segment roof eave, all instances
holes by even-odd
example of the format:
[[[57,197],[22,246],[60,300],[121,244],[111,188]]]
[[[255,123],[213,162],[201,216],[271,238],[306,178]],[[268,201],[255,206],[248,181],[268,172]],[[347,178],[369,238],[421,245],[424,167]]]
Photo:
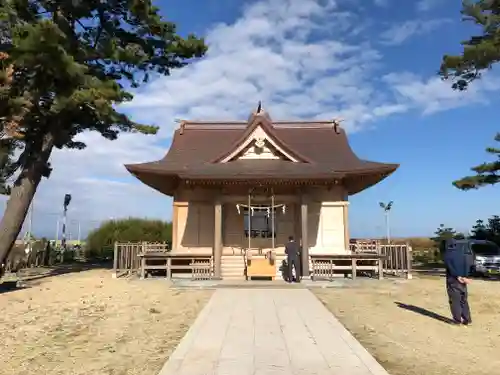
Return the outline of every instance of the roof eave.
[[[144,164],[133,164],[129,165],[125,165],[125,167],[133,176],[146,185],[158,191],[163,194],[170,196],[174,195],[176,188],[178,184],[179,178],[178,174],[168,171],[154,170],[150,170],[146,168]]]
[[[395,172],[399,168],[400,164],[394,164],[376,163],[379,165],[366,168],[361,168],[343,171],[347,176],[365,175],[369,175],[379,173],[385,173],[389,175]]]
[[[349,195],[353,195],[365,190],[379,183],[388,177],[397,170],[400,164],[386,164],[382,166],[377,168],[372,168],[371,172],[365,171],[356,173],[346,174],[345,180],[345,184]]]

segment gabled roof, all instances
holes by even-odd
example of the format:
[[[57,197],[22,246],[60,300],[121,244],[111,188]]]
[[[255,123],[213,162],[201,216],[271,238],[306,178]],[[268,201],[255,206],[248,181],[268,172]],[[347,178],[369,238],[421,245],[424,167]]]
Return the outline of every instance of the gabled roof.
[[[241,133],[240,138],[236,141],[232,147],[225,151],[212,162],[216,163],[221,162],[232,154],[236,152],[241,145],[250,137],[255,130],[260,127],[273,141],[279,148],[292,156],[294,160],[307,163],[312,162],[306,156],[302,155],[299,151],[294,149],[283,140],[279,136],[276,132],[269,115],[265,112],[260,112],[260,111],[251,115],[247,124],[245,131]]]
[[[126,165],[127,170],[148,185],[164,193],[171,195],[175,184],[178,180],[236,180],[240,181],[266,179],[289,180],[303,179],[320,180],[330,180],[356,176],[366,176],[365,187],[375,184],[397,169],[399,165],[373,162],[359,159],[350,148],[345,131],[330,121],[292,122],[274,121],[264,112],[252,113],[248,122],[182,122],[179,128],[175,131],[170,149],[164,158],[158,161],[140,164]],[[283,160],[242,159],[238,160],[223,160],[236,151],[250,135],[259,125],[279,148],[293,157],[295,161]],[[362,185],[350,194],[363,190]]]

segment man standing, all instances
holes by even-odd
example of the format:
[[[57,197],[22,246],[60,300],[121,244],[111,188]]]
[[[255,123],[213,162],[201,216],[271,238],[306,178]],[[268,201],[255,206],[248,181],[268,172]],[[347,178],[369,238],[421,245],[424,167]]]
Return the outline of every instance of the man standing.
[[[470,265],[469,256],[463,250],[467,244],[457,243],[451,241],[446,243],[446,250],[444,256],[444,261],[446,269],[446,284],[450,307],[453,320],[453,324],[460,325],[470,325],[472,322],[470,309],[468,301],[468,295],[467,284],[471,283],[468,277],[470,270]]]
[[[295,270],[296,279],[295,280],[296,282],[300,282],[299,269],[298,265],[299,263],[300,251],[298,243],[295,241],[293,236],[289,236],[287,244],[285,246],[285,254],[287,255],[288,273],[288,282],[294,281],[293,274],[293,270]]]

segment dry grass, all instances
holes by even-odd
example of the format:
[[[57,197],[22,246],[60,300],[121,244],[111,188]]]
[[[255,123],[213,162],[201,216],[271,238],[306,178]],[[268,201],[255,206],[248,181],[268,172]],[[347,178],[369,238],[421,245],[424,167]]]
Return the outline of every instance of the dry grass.
[[[322,289],[315,292],[320,299],[377,359],[393,375],[464,375],[468,374],[483,375],[500,373],[500,357],[498,353],[500,334],[499,312],[500,308],[500,283],[492,281],[474,281],[469,290],[473,321],[473,326],[468,327],[452,326],[439,320],[439,316],[430,317],[398,306],[396,302],[412,305],[447,318],[449,313],[443,278],[416,279],[400,283],[388,281],[360,283],[360,287],[337,289]]]
[[[2,358],[2,375],[24,375],[33,374],[70,375],[97,374],[120,375],[156,375],[211,294],[207,291],[177,291],[169,289],[164,280],[141,281],[137,280],[113,279],[108,271],[92,270],[33,281],[30,288],[0,294],[0,310],[2,314],[0,320],[0,351]]]

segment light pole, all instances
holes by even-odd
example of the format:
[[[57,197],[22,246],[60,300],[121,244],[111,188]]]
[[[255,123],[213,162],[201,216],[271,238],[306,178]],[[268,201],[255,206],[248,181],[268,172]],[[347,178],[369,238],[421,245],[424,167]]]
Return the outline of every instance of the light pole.
[[[29,230],[28,245],[29,251],[31,254],[32,246],[32,239],[33,221],[33,214],[34,204],[34,200],[32,200],[29,213]]]
[[[75,224],[77,227],[77,243],[80,244],[81,238],[81,220],[79,219],[77,220],[70,220],[70,224],[72,225],[72,228],[75,228]],[[69,234],[70,239],[71,241],[71,231]]]
[[[25,249],[25,253],[28,254],[31,252],[32,246],[32,237],[33,217],[33,210],[34,202],[32,199],[32,201],[29,208],[28,215],[28,221],[27,223],[28,227],[24,235],[23,242],[23,246],[26,245]]]
[[[57,244],[59,237],[59,227],[60,221],[59,223],[59,218],[57,218],[56,225],[55,239],[55,243],[54,246],[57,246]]]
[[[62,240],[61,247],[62,245],[61,254],[61,260],[60,258],[61,263],[62,263],[64,259],[64,255],[66,248],[66,233],[67,213],[67,209],[70,203],[72,198],[70,194],[65,194],[63,205],[63,214],[62,235]]]
[[[387,204],[382,202],[379,202],[379,206],[384,210],[385,222],[386,232],[386,236],[387,244],[390,244],[391,239],[390,232],[390,228],[389,215],[393,205],[393,201],[389,201]]]

